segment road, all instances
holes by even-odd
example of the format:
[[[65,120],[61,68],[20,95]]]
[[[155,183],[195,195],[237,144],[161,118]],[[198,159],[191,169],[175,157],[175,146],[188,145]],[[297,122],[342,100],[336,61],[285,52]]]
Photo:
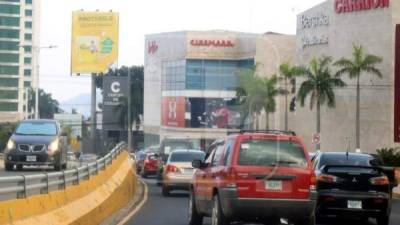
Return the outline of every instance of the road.
[[[145,180],[149,189],[148,199],[143,208],[126,224],[131,225],[187,225],[188,203],[188,195],[184,192],[178,192],[170,197],[167,198],[162,196],[160,187],[157,187],[154,180],[150,179]],[[400,224],[400,200],[395,200],[392,211],[391,220],[391,225],[395,225]],[[328,224],[337,225],[372,225],[377,224],[372,220],[367,224],[356,221],[343,221],[335,220]],[[204,225],[212,225],[208,218],[204,221]],[[241,223],[235,223],[235,225],[246,225]],[[319,225],[325,225],[324,223]]]

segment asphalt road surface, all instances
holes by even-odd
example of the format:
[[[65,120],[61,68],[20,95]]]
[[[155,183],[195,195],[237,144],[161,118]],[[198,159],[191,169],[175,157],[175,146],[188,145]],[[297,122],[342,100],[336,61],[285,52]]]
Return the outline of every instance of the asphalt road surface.
[[[187,225],[188,203],[188,194],[185,192],[173,192],[172,196],[166,198],[161,195],[161,188],[156,186],[155,180],[149,179],[145,180],[149,188],[148,199],[143,208],[126,224],[131,225]],[[329,224],[336,225],[376,225],[375,220],[371,220],[367,223],[363,223],[356,220],[355,221],[335,220],[330,219],[329,223],[319,225],[325,225]],[[400,224],[400,200],[395,200],[393,205],[390,225],[396,225]],[[205,218],[204,225],[211,225],[209,218]],[[236,223],[234,225],[248,225],[250,224]],[[285,224],[283,220],[281,224]]]

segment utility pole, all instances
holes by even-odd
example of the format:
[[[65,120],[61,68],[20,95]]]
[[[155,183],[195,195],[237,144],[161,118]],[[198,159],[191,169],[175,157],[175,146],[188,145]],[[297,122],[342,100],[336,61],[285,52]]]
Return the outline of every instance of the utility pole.
[[[132,131],[131,114],[131,78],[131,70],[128,66],[128,83],[127,81],[128,87],[128,99],[127,104],[128,116],[127,114],[128,120],[128,151],[130,152],[132,149]]]
[[[96,75],[97,74],[93,73],[91,79],[91,122],[91,135],[90,137],[92,145],[92,152],[95,153],[96,153],[96,112],[96,87],[95,83]]]

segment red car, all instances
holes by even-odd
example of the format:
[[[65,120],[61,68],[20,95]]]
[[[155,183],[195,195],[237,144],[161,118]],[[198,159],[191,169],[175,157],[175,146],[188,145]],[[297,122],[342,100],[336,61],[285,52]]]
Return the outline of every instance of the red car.
[[[197,169],[190,192],[189,211],[189,225],[201,225],[204,217],[211,217],[212,225],[225,225],[235,221],[254,222],[272,225],[280,224],[281,217],[296,225],[315,225],[316,179],[309,156],[302,141],[294,132],[274,131],[242,131],[239,133],[230,135],[226,138],[213,143],[205,161],[194,160],[192,164]]]
[[[146,157],[145,155],[142,165],[141,163],[140,175],[144,178],[145,178],[149,175],[154,175],[157,173],[158,165],[158,156],[154,153],[146,153]]]

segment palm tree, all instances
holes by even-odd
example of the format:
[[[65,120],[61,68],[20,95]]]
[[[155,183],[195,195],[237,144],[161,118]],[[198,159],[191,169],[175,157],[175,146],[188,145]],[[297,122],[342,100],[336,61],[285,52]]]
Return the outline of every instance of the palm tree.
[[[299,74],[305,78],[305,79],[301,85],[297,95],[302,107],[305,105],[306,98],[310,95],[310,110],[313,110],[315,104],[317,109],[316,112],[316,132],[319,134],[321,130],[320,125],[321,116],[320,114],[321,106],[326,103],[329,108],[335,107],[335,97],[334,88],[338,87],[342,87],[346,85],[341,79],[337,77],[332,77],[330,69],[330,65],[332,61],[331,57],[324,56],[319,59],[315,58],[311,60],[309,67],[299,67]],[[316,146],[316,150],[320,150],[321,146],[319,142]]]
[[[378,77],[382,79],[382,74],[380,70],[376,68],[376,65],[382,62],[382,58],[374,55],[365,55],[363,47],[353,44],[353,59],[342,58],[333,64],[339,67],[339,69],[336,75],[339,76],[344,74],[348,74],[350,79],[357,79],[356,105],[356,148],[360,150],[360,77],[362,73],[369,73]]]
[[[281,89],[276,87],[277,85],[278,79],[276,75],[271,76],[270,78],[257,76],[256,73],[256,68],[255,68],[240,71],[237,76],[238,78],[238,86],[236,89],[236,95],[239,103],[241,103],[244,108],[248,109],[248,113],[251,118],[256,118],[250,122],[252,130],[254,127],[254,123],[255,121],[257,131],[259,128],[259,117],[263,109],[266,113],[266,117],[267,121],[266,124],[267,130],[269,127],[268,121],[269,113],[275,112],[276,108],[276,104],[275,97],[281,94],[285,93],[285,91]]]
[[[279,78],[284,80],[284,90],[286,90],[285,97],[285,130],[288,130],[288,97],[289,93],[295,93],[295,78],[299,75],[300,71],[299,67],[293,66],[290,63],[286,62],[282,64],[279,66],[280,76]],[[291,90],[287,90],[290,88],[288,86],[290,82],[291,86]]]

